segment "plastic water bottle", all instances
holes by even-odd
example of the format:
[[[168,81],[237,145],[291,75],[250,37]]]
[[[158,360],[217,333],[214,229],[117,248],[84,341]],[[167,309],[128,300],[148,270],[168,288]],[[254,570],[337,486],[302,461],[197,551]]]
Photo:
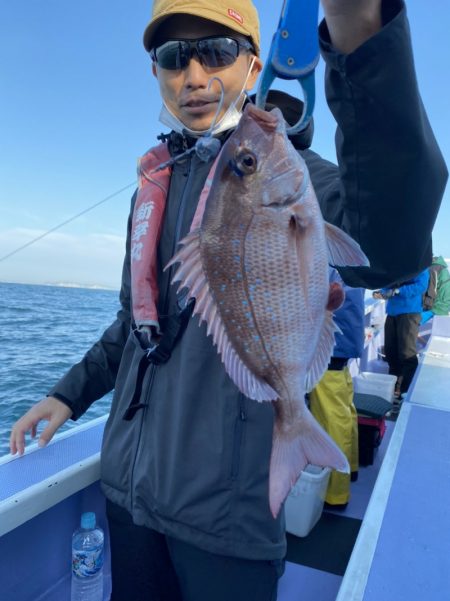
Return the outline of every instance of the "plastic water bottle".
[[[73,533],[72,540],[72,572],[71,601],[103,601],[103,570],[104,548],[104,535],[103,530],[96,526],[96,516],[94,512],[82,513],[80,528]]]

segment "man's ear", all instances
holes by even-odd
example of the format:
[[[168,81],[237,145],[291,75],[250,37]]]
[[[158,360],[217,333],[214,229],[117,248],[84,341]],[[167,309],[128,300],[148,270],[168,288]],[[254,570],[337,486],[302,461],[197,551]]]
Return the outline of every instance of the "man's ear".
[[[156,65],[155,62],[152,62],[152,72],[155,77],[158,78],[157,73]]]
[[[253,64],[247,81],[246,88],[247,91],[253,88],[257,80],[258,76],[261,71],[263,67],[262,60],[258,57],[252,55]]]

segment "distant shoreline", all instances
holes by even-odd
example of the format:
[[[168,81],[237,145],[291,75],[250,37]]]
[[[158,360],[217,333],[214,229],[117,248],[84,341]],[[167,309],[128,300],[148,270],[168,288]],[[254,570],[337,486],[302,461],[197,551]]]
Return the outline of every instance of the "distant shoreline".
[[[92,285],[76,283],[66,282],[59,282],[51,283],[53,282],[39,283],[15,282],[4,281],[0,281],[0,284],[14,285],[33,286],[42,286],[64,288],[78,289],[97,290],[116,292],[119,292],[120,289],[101,285]]]

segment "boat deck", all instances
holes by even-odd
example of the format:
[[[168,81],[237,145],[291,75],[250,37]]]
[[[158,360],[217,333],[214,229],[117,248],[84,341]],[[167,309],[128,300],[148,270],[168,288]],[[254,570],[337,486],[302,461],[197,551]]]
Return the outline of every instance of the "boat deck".
[[[337,597],[337,601],[421,601],[425,600],[447,601],[449,597],[450,573],[450,513],[447,508],[450,490],[450,317],[433,317],[431,338],[420,359],[420,365],[396,423],[358,538]]]
[[[384,439],[375,454],[373,466],[360,467],[358,481],[351,483],[351,499],[345,510],[324,510],[320,519],[306,538],[301,538],[288,534],[288,548],[286,570],[279,584],[279,601],[312,601],[318,599],[322,601],[335,601],[365,514],[371,497],[372,492],[395,426],[394,421],[388,421]]]
[[[352,497],[345,511],[326,511],[308,536],[300,538],[289,535],[286,570],[279,584],[279,601],[404,601],[448,601],[450,579],[450,514],[448,507],[450,486],[450,318],[434,319],[432,336],[421,358],[419,369],[396,422],[391,422],[372,466],[360,468],[358,481],[352,484]],[[30,447],[22,458],[0,458],[0,580],[2,584],[1,598],[7,601],[59,601],[67,597],[70,584],[70,538],[82,511],[93,510],[98,514],[100,525],[106,529],[103,498],[99,488],[99,450],[105,418],[100,418],[56,437],[45,449]],[[109,598],[109,566],[107,553],[105,600]]]

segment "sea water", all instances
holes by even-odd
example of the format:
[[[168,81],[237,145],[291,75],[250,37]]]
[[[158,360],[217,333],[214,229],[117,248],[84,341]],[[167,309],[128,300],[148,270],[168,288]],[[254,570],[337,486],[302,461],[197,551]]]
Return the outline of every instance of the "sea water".
[[[0,283],[0,457],[9,452],[9,435],[12,424],[36,402],[47,395],[49,390],[70,367],[81,359],[90,346],[96,342],[106,327],[112,323],[119,308],[118,291],[55,286]],[[76,425],[108,413],[111,401],[111,393],[94,403],[88,411],[76,422],[69,420],[59,431],[63,431]]]

